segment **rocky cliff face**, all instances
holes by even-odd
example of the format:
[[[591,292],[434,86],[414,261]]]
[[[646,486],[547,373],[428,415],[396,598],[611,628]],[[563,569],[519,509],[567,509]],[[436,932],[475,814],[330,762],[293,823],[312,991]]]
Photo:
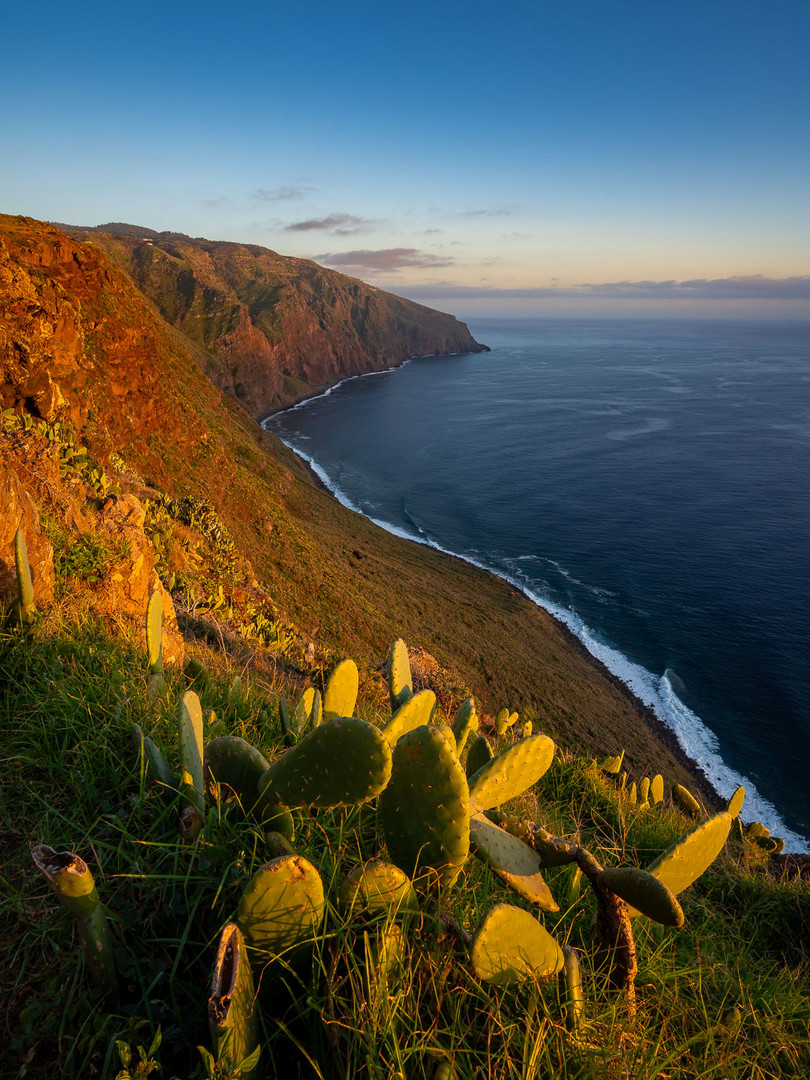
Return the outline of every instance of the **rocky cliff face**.
[[[257,418],[316,393],[346,377],[391,368],[410,356],[480,351],[486,348],[474,340],[465,325],[449,315],[426,308],[305,260],[285,257],[261,247],[194,239],[174,233],[157,234],[131,226],[112,225],[70,232],[106,250],[156,305],[165,319],[204,349],[215,362],[206,366],[213,379]]]

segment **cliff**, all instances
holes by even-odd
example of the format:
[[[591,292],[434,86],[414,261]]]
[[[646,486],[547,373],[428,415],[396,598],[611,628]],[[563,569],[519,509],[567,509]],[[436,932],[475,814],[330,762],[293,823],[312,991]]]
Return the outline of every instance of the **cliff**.
[[[692,782],[684,759],[639,703],[579,646],[564,628],[502,581],[467,564],[389,534],[341,506],[316,485],[302,463],[205,377],[202,348],[169,325],[97,243],[83,243],[32,219],[0,216],[0,402],[20,418],[71,424],[77,444],[105,468],[116,467],[121,488],[119,498],[156,499],[160,494],[209,500],[231,536],[246,571],[227,599],[234,611],[247,600],[273,608],[313,648],[295,661],[308,677],[342,655],[352,655],[369,678],[397,636],[428,651],[455,682],[475,694],[484,710],[497,711],[502,705],[536,714],[538,726],[565,745],[598,755],[627,747],[627,766],[642,773],[663,772],[674,780]],[[0,470],[8,475],[7,489],[31,494],[40,511],[58,519],[60,530],[78,540],[111,510],[75,481],[61,477],[52,448],[16,428],[0,440]],[[13,557],[6,543],[0,557],[10,575]],[[190,609],[188,597],[175,598]]]
[[[473,339],[466,326],[453,317],[396,296],[306,260],[282,256],[259,246],[211,241],[117,223],[88,229],[68,229],[70,234],[105,250],[156,306],[165,319],[206,352],[205,370],[220,387],[240,402],[255,419],[323,390],[346,377],[394,367],[410,356],[482,351],[486,348]]]

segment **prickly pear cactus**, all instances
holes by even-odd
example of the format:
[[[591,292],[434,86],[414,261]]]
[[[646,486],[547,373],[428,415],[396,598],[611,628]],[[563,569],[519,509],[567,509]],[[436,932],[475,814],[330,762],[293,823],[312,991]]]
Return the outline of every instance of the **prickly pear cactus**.
[[[259,796],[259,783],[269,766],[261,752],[238,736],[224,736],[212,740],[205,748],[204,761],[204,775],[206,779],[212,779],[222,787],[229,789],[236,795],[246,812],[250,812],[255,805]]]
[[[432,719],[435,709],[436,700],[434,692],[429,689],[424,689],[406,699],[383,729],[383,733],[391,747],[395,746],[399,739],[407,732],[417,727],[429,724]]]
[[[396,712],[413,694],[412,677],[407,647],[402,639],[397,639],[393,644],[390,651],[387,667],[389,686],[389,693],[392,713]]]
[[[269,766],[259,782],[261,806],[278,801],[288,806],[308,806],[329,807],[366,802],[380,793],[388,782],[391,772],[391,749],[380,731],[364,721],[356,718],[336,718],[321,724]]]
[[[536,852],[522,841],[491,822],[482,814],[477,814],[470,819],[470,839],[475,854],[491,867],[494,872],[520,895],[545,911],[556,912],[559,908],[540,872],[541,862]]]
[[[162,644],[163,620],[163,605],[161,592],[156,589],[151,594],[147,605],[146,620],[146,631],[148,666],[149,674],[163,675]]]
[[[15,563],[18,585],[18,597],[17,614],[20,622],[26,624],[32,622],[36,611],[32,580],[25,539],[22,529],[18,528],[15,535]]]
[[[667,885],[649,872],[635,867],[615,867],[606,869],[599,876],[600,883],[627,903],[649,918],[665,926],[680,928],[684,922],[684,914],[677,898]]]
[[[738,817],[742,809],[745,797],[745,788],[740,785],[735,791],[729,800],[727,807],[727,812],[734,818]]]
[[[182,774],[186,781],[181,780],[181,791],[187,801],[201,816],[204,812],[203,785],[203,723],[200,702],[195,692],[189,690],[183,694],[178,707],[178,731]]]
[[[389,784],[380,795],[379,808],[387,847],[393,862],[412,878],[433,879],[446,888],[452,885],[468,855],[470,802],[466,778],[456,756],[451,733],[436,725],[417,727],[398,740],[393,752],[393,767]]]
[[[469,780],[474,775],[495,756],[490,744],[485,736],[479,735],[471,742],[466,761],[466,774]]]
[[[608,774],[618,776],[621,770],[625,752],[623,749],[620,754],[615,756],[609,756],[604,758],[599,762],[599,766],[602,771]]]
[[[358,866],[348,874],[340,886],[339,901],[349,913],[390,914],[418,908],[417,895],[408,876],[396,866],[379,859],[372,859],[364,865]]]
[[[664,783],[663,778],[659,773],[652,778],[650,785],[650,800],[653,805],[657,805],[663,802],[664,794]]]
[[[133,725],[133,741],[137,749],[145,759],[158,785],[161,796],[170,802],[179,794],[179,784],[163,754],[153,740],[149,737],[144,735],[139,725]]]
[[[639,784],[638,793],[638,801],[640,806],[647,806],[649,802],[649,794],[651,783],[649,777],[643,777]]]
[[[257,871],[244,891],[238,905],[237,923],[248,944],[262,963],[312,940],[323,922],[325,907],[323,884],[317,870],[309,861],[298,854],[276,857]]]
[[[355,662],[351,659],[345,659],[334,669],[326,684],[323,697],[323,717],[328,720],[338,717],[352,717],[354,713],[359,686],[359,673]]]
[[[551,765],[555,749],[553,741],[545,735],[538,733],[507,747],[470,777],[469,783],[471,804],[475,813],[497,806],[523,793],[535,784]]]
[[[581,1025],[585,1012],[585,1002],[580,965],[577,950],[565,944],[562,948],[564,957],[564,976],[566,988],[566,1023],[569,1031],[577,1031]]]
[[[730,831],[733,819],[726,811],[696,825],[672,845],[647,867],[648,872],[665,885],[673,894],[678,895],[705,872],[724,847]],[[630,916],[638,915],[640,911],[630,907]]]
[[[558,943],[532,915],[521,909],[505,904],[499,904],[489,911],[475,932],[471,947],[471,959],[475,973],[480,979],[498,985],[506,985],[534,977],[546,977],[560,972],[564,966],[564,956]]]
[[[256,1052],[259,1045],[257,1007],[252,973],[243,936],[236,923],[228,923],[223,930],[218,946],[208,1007],[208,1019],[217,1061],[234,1069]],[[239,1073],[243,1080],[253,1080],[258,1074],[254,1067]]]
[[[703,812],[701,806],[691,793],[683,786],[679,784],[675,784],[672,789],[672,798],[674,803],[685,813],[690,816],[698,818],[702,816]]]
[[[455,715],[452,726],[453,734],[456,741],[456,754],[460,757],[464,749],[469,736],[479,728],[479,719],[473,699],[468,697],[459,707]]]

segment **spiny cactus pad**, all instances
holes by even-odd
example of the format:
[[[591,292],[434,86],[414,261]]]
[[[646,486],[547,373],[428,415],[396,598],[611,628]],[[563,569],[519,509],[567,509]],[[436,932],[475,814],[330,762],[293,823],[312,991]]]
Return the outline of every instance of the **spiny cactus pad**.
[[[723,848],[728,837],[733,819],[726,811],[697,824],[648,866],[647,870],[666,886],[673,894],[678,895],[704,873]],[[631,917],[640,914],[636,909],[630,908]]]
[[[195,691],[186,691],[181,698],[178,708],[178,729],[181,765],[181,773],[186,775],[185,784],[181,779],[181,789],[189,804],[194,806],[199,814],[203,814],[203,726],[200,702]]]
[[[474,971],[480,979],[498,985],[506,985],[534,977],[546,977],[560,972],[564,965],[564,956],[558,943],[530,913],[508,904],[499,904],[489,911],[475,933],[471,947],[471,958]]]
[[[684,915],[676,896],[665,884],[650,872],[634,867],[614,867],[604,870],[600,876],[600,882],[617,896],[649,918],[663,925],[678,928],[684,924]]]
[[[156,589],[151,594],[147,605],[146,622],[146,630],[148,665],[148,669],[151,674],[162,674],[163,670],[162,653],[163,605],[161,592]]]
[[[150,770],[159,786],[161,795],[171,800],[179,793],[178,781],[172,772],[165,757],[153,740],[147,736],[144,736],[140,726],[136,724],[133,728],[133,740],[138,750],[143,752],[148,763]]]
[[[302,736],[310,726],[318,727],[322,720],[322,704],[320,691],[313,687],[309,687],[304,690],[293,712],[292,717],[288,719],[288,723],[295,736],[296,740]]]
[[[404,734],[413,729],[430,723],[435,709],[436,698],[434,692],[428,689],[423,689],[407,699],[399,708],[385,727],[383,733],[391,747],[395,746],[398,741]]]
[[[389,784],[380,795],[379,806],[386,843],[392,861],[413,878],[417,872],[427,871],[425,876],[438,878],[439,883],[447,887],[452,885],[468,855],[470,802],[467,782],[454,750],[452,733],[436,725],[427,725],[406,733],[398,742],[393,752],[393,767]]]
[[[742,809],[745,797],[745,787],[739,786],[729,800],[727,807],[727,812],[733,817],[737,817]]]
[[[258,870],[247,886],[239,901],[237,923],[249,946],[257,952],[262,960],[269,959],[312,939],[323,921],[325,906],[323,885],[317,869],[301,855],[287,855],[273,859]]]
[[[638,793],[638,798],[639,804],[643,806],[648,804],[649,800],[649,793],[651,784],[649,777],[643,777],[639,784]]]
[[[326,684],[323,699],[323,712],[326,720],[338,717],[353,717],[359,686],[359,674],[355,662],[351,659],[345,659],[334,669]]]
[[[664,783],[663,778],[659,773],[652,778],[650,785],[650,800],[654,806],[663,802],[664,794]]]
[[[401,910],[414,910],[418,908],[417,896],[409,877],[396,866],[379,859],[372,859],[364,865],[358,866],[348,874],[342,883],[339,892],[339,899],[343,907],[352,914],[363,912],[374,914],[395,913]]]
[[[602,771],[609,774],[619,776],[625,753],[623,749],[620,754],[615,756],[609,756],[604,758],[599,762],[599,766]]]
[[[256,1003],[254,999],[254,983],[243,936],[236,923],[228,923],[223,930],[217,951],[208,1006],[209,1025],[217,1057],[222,1063],[234,1068],[255,1052],[258,1045]],[[240,1073],[244,1080],[248,1080],[257,1074],[253,1071]]]
[[[474,775],[495,756],[491,746],[486,737],[482,735],[478,735],[472,742],[469,749],[466,762],[466,774],[469,780]]]
[[[478,770],[469,780],[471,804],[475,813],[495,807],[521,794],[533,786],[544,774],[551,764],[555,749],[554,743],[548,736],[538,733],[509,746]]]
[[[336,718],[321,724],[269,766],[260,781],[261,804],[280,802],[288,806],[307,806],[332,807],[340,805],[362,803],[376,796],[387,785],[391,772],[391,749],[380,731],[364,721],[356,718]]]
[[[407,647],[402,639],[397,639],[393,644],[390,651],[387,667],[389,686],[389,693],[392,713],[396,712],[413,694],[412,677]]]
[[[566,1007],[566,1021],[569,1030],[574,1031],[578,1030],[584,1016],[585,1008],[585,999],[582,984],[581,970],[577,951],[569,945],[562,946],[564,957],[564,974],[567,998]]]
[[[540,860],[536,852],[522,841],[491,822],[482,814],[477,814],[470,819],[470,839],[475,854],[491,867],[494,872],[521,896],[546,911],[553,912],[560,910],[540,872]]]
[[[36,612],[32,580],[24,533],[22,529],[18,528],[15,534],[15,563],[18,585],[18,612],[19,620],[24,623],[31,623]]]
[[[672,789],[672,798],[674,803],[686,814],[693,817],[701,817],[703,813],[701,806],[692,794],[683,786],[679,784],[675,784]]]
[[[224,736],[213,740],[206,746],[204,758],[204,774],[207,781],[211,777],[223,787],[230,788],[240,801],[244,810],[248,812],[254,807],[259,795],[259,783],[269,766],[261,752],[238,736]]]
[[[460,757],[471,733],[479,729],[479,719],[473,699],[468,697],[459,707],[455,715],[452,726],[453,734],[456,741],[456,753]]]

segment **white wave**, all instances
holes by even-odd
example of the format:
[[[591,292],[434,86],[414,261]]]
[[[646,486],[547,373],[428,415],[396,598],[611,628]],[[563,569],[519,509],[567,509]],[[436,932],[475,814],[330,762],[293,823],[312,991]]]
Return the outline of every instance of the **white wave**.
[[[347,508],[364,516],[389,533],[434,549],[459,559],[495,575],[521,591],[528,599],[563,623],[604,666],[614,675],[673,732],[685,754],[698,766],[721,797],[727,798],[741,785],[745,787],[746,795],[742,818],[746,821],[757,820],[766,825],[772,833],[784,838],[786,851],[810,853],[808,840],[788,827],[772,804],[760,794],[750,780],[730,767],[722,760],[716,735],[678,697],[672,685],[673,672],[668,669],[660,678],[597,637],[572,608],[564,608],[532,590],[522,575],[516,577],[497,569],[469,554],[463,555],[441,546],[421,531],[414,533],[363,512],[311,457],[290,441],[279,436],[282,442],[305,460],[331,493]]]

